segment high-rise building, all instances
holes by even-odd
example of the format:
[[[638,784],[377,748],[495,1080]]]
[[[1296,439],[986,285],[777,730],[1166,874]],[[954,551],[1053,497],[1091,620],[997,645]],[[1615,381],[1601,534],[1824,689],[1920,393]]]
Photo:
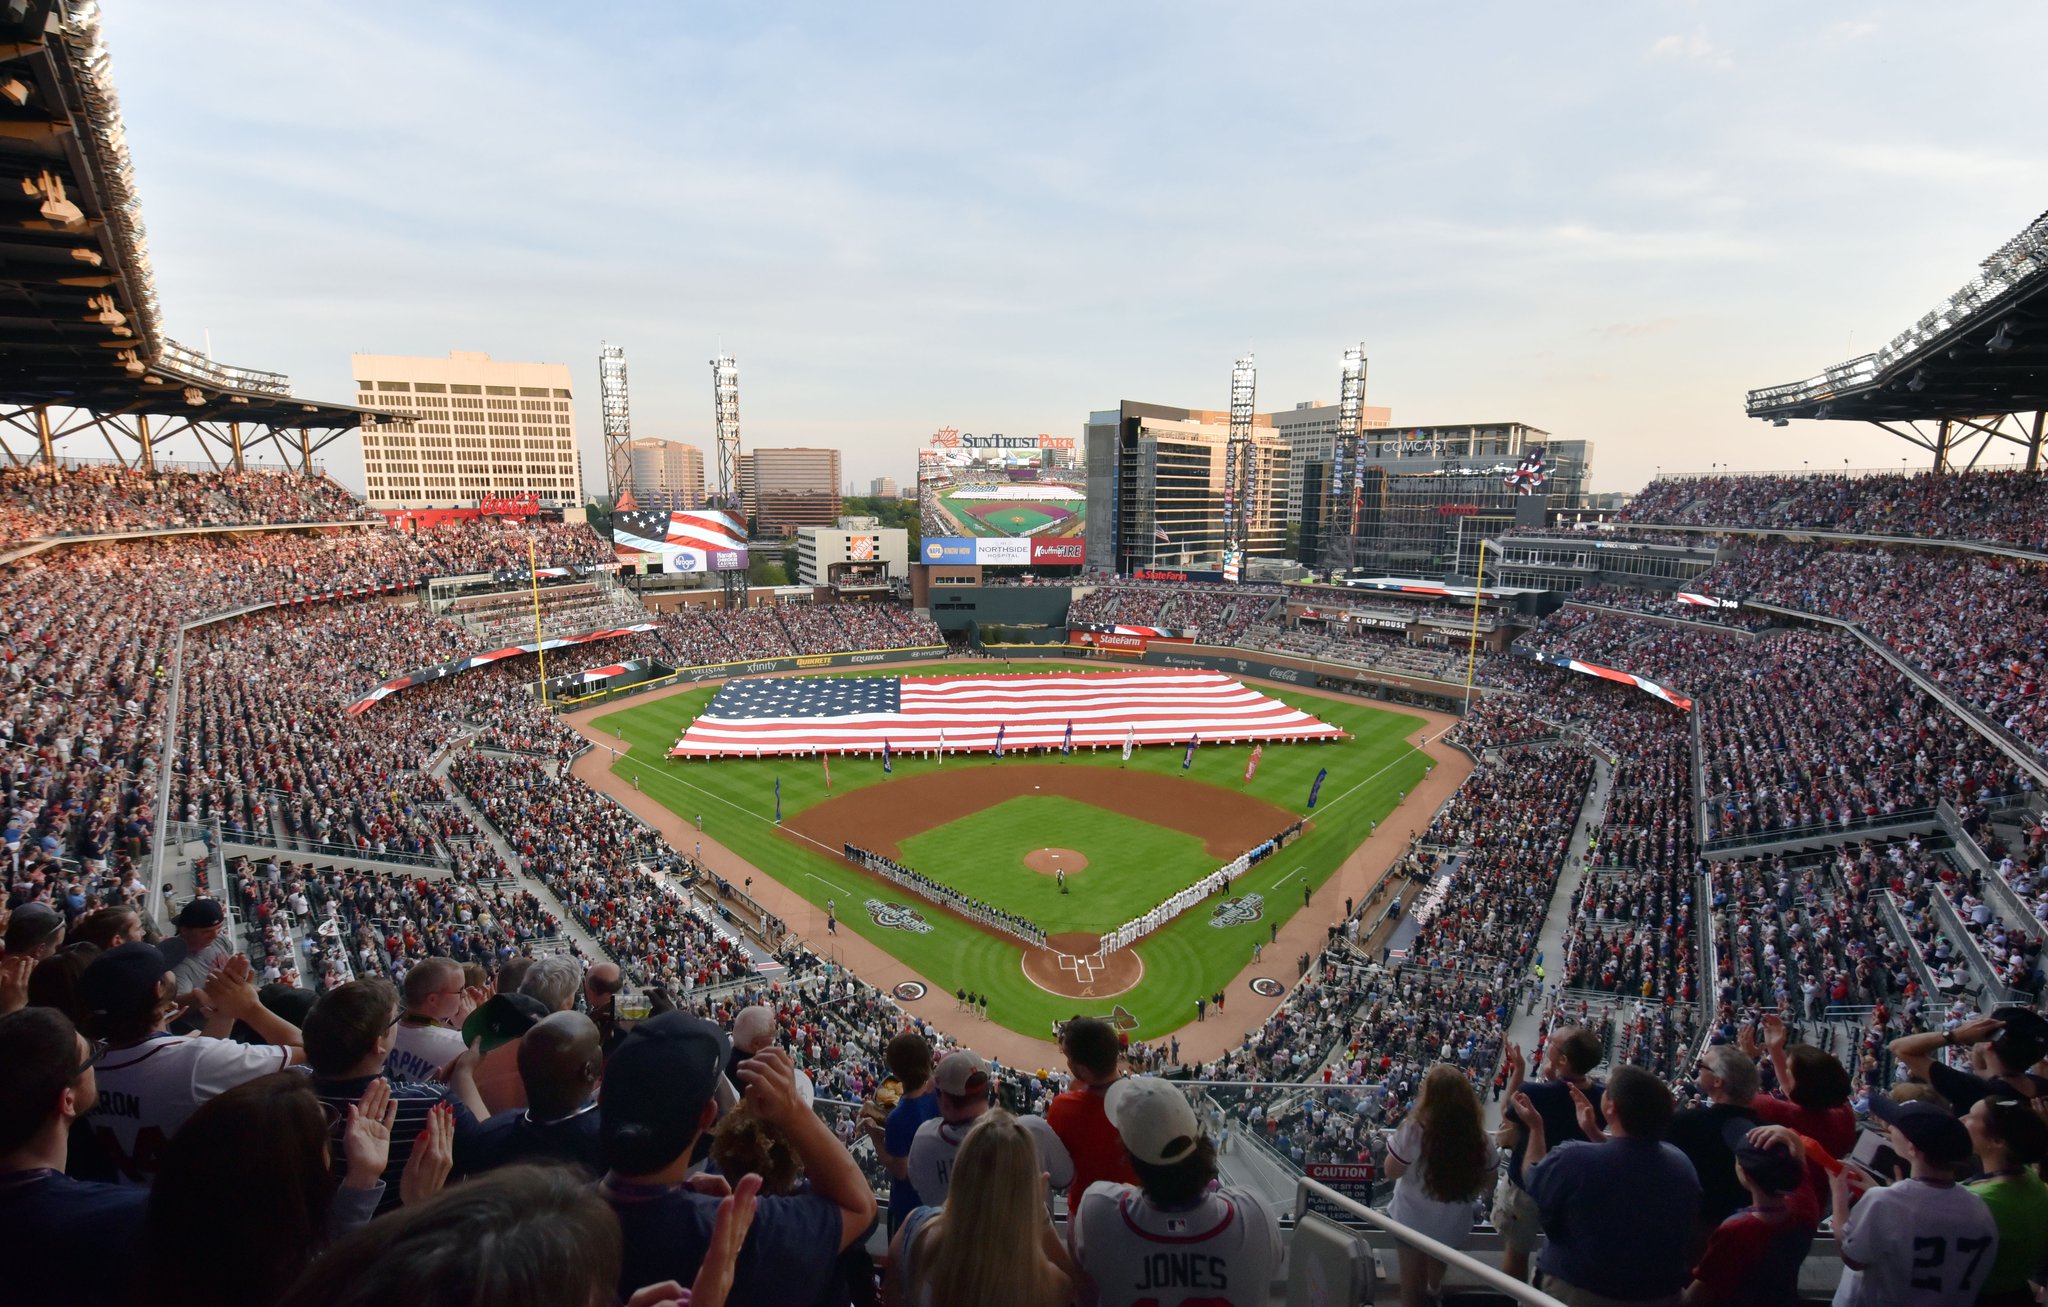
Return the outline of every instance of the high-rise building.
[[[487,496],[536,494],[544,505],[575,508],[584,502],[567,365],[497,361],[482,353],[457,351],[441,358],[352,354],[352,370],[361,404],[410,416],[411,422],[361,432],[368,504],[378,508],[461,507]]]
[[[1433,580],[1476,575],[1482,541],[1518,528],[1541,527],[1551,514],[1582,511],[1593,451],[1591,441],[1552,439],[1548,433],[1517,421],[1376,430],[1362,444],[1357,486],[1358,526],[1351,553],[1353,568],[1370,573]],[[1505,478],[1540,448],[1544,453],[1544,482],[1533,494],[1522,495]]]
[[[1332,458],[1339,424],[1339,406],[1325,401],[1310,401],[1271,414],[1275,433],[1287,442],[1292,453],[1287,493],[1288,521],[1304,522],[1304,471],[1311,466],[1319,467],[1326,478]],[[1385,428],[1391,420],[1391,409],[1384,407],[1363,406],[1361,412],[1361,426],[1367,430]]]
[[[756,448],[741,455],[738,475],[746,505],[758,523],[758,537],[789,537],[801,526],[835,526],[841,511],[840,450],[810,447]]]
[[[1085,531],[1088,557],[1126,574],[1141,567],[1219,571],[1223,568],[1226,449],[1229,438],[1229,413],[1124,401],[1118,408],[1090,414],[1085,451],[1088,506]],[[1249,554],[1278,558],[1286,553],[1287,497],[1291,451],[1274,430],[1271,415],[1259,414],[1252,423],[1255,470],[1246,502]]]
[[[899,488],[898,483],[894,478],[886,477],[876,477],[871,480],[869,496],[878,499],[893,499],[899,497]]]
[[[705,467],[703,449],[687,443],[657,438],[638,438],[627,442],[633,498],[644,509],[660,506],[672,508],[693,508],[703,505],[705,494]]]

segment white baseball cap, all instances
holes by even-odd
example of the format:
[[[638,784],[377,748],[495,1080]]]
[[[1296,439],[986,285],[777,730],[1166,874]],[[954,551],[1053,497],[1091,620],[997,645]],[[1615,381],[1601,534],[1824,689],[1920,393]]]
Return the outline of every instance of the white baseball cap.
[[[1111,1085],[1103,1102],[1107,1117],[1117,1129],[1126,1149],[1136,1158],[1151,1165],[1171,1165],[1184,1160],[1195,1151],[1200,1129],[1193,1108],[1179,1087],[1155,1076],[1127,1076]]]

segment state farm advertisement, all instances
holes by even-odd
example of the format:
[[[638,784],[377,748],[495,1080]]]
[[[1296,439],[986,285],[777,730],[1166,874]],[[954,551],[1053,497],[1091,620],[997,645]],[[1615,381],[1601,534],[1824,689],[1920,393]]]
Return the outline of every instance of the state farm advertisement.
[[[1091,646],[1108,651],[1126,653],[1141,654],[1146,650],[1149,640],[1147,636],[1088,630],[1071,630],[1069,640],[1071,644]]]

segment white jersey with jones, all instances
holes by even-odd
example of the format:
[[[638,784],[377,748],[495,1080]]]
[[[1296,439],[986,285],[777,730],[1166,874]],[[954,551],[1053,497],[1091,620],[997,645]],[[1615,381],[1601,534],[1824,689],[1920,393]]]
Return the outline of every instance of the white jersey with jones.
[[[132,1047],[109,1051],[96,1067],[98,1100],[86,1119],[94,1135],[124,1182],[146,1184],[153,1180],[167,1142],[202,1104],[238,1085],[289,1066],[291,1050],[280,1046],[246,1044],[197,1036],[158,1035]]]
[[[1261,1307],[1269,1301],[1270,1282],[1282,1255],[1278,1217],[1256,1193],[1234,1186],[1217,1186],[1187,1208],[1165,1208],[1154,1205],[1134,1186],[1104,1180],[1091,1185],[1081,1198],[1071,1228],[1075,1259],[1097,1285],[1100,1307]]]
[[[951,1170],[959,1145],[972,1127],[973,1122],[950,1123],[939,1117],[922,1123],[915,1135],[907,1159],[908,1177],[924,1205],[942,1205],[949,1190]],[[1064,1190],[1073,1180],[1073,1162],[1065,1146],[1042,1117],[1023,1113],[1015,1118],[1036,1142],[1043,1171],[1048,1175],[1051,1190]]]
[[[1845,1269],[1834,1298],[1834,1307],[1967,1307],[1974,1303],[1998,1253],[1998,1230],[1988,1207],[1978,1196],[1960,1186],[1910,1179],[1868,1192],[1853,1208],[1840,1247],[1843,1255],[1862,1269]]]

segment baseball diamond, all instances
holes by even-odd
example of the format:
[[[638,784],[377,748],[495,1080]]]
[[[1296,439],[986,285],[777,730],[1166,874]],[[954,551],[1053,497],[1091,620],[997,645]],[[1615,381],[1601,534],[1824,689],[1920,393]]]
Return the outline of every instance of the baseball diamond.
[[[879,750],[833,756],[669,758],[673,743],[716,693],[700,686],[599,716],[593,726],[630,746],[613,767],[634,767],[646,796],[679,814],[723,813],[717,837],[752,866],[814,904],[874,901],[878,909],[838,913],[838,930],[856,932],[948,991],[961,987],[988,996],[990,1020],[1035,1036],[1087,999],[1114,997],[1151,1036],[1191,1020],[1194,999],[1226,984],[1251,959],[1251,949],[1303,906],[1302,889],[1320,885],[1416,785],[1431,763],[1409,740],[1423,724],[1414,717],[1361,703],[1264,688],[1258,692],[1339,730],[1325,741],[1265,742],[1259,767],[1247,782],[1250,743],[1136,747],[1126,763],[1121,746],[1102,742],[1063,754],[1056,745],[969,754],[892,750],[886,774]],[[1127,948],[1103,951],[1100,938],[1245,855],[1286,835],[1285,849],[1252,863],[1221,892],[1194,901]],[[1049,937],[1042,950],[935,897],[940,895],[1029,921]],[[847,861],[846,846],[873,851],[914,874],[927,893]],[[1028,861],[1054,847],[1079,854],[1088,868],[1065,885]],[[919,672],[957,678],[969,669],[939,665]],[[1319,772],[1328,772],[1313,811],[1306,804]],[[1012,676],[1072,668],[1019,666]],[[844,702],[868,708],[860,692]]]

